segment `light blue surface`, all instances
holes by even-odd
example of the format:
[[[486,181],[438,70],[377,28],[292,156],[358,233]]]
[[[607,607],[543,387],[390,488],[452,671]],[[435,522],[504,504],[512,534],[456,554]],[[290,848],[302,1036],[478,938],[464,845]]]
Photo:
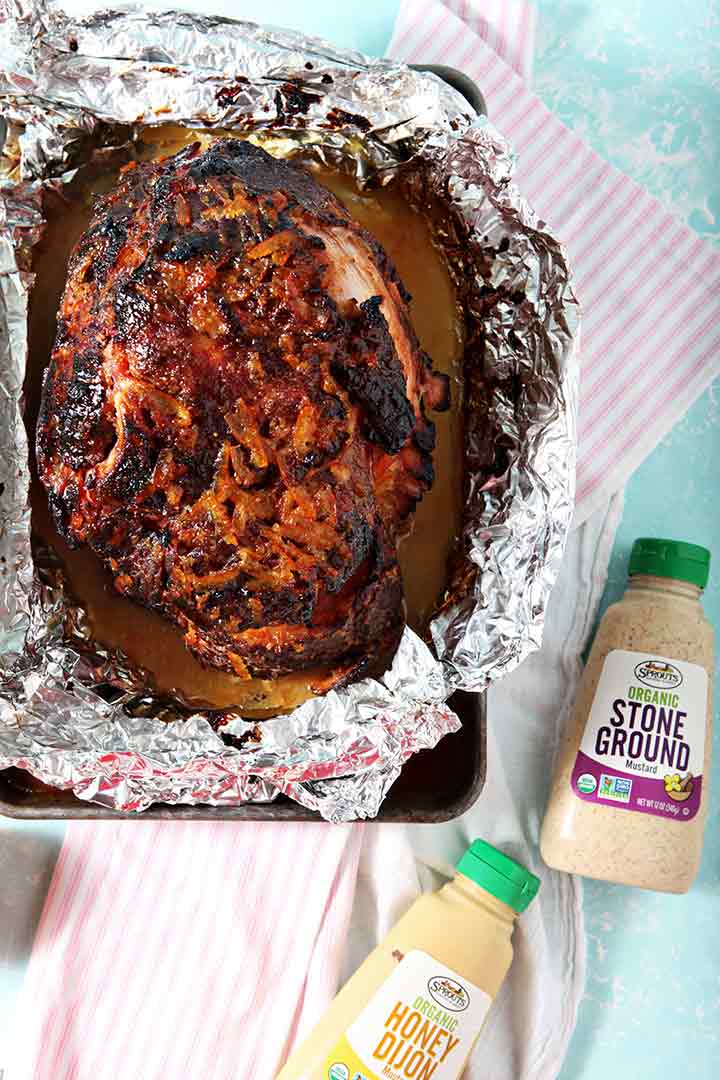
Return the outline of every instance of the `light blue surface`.
[[[547,0],[541,2],[534,85],[548,106],[614,164],[626,171],[707,239],[720,244],[720,46],[718,5],[707,0]],[[660,1080],[671,1073],[703,1080],[720,1077],[720,738],[716,737],[713,795],[700,880],[688,897],[668,897],[591,882],[584,884],[588,938],[588,983],[562,1080],[606,1080],[608,1072],[635,1080]],[[604,606],[622,591],[629,548],[636,535],[671,535],[715,547],[715,561],[705,606],[709,617],[720,628],[720,386],[700,399],[627,484],[625,514],[615,542]],[[345,0],[342,6],[326,1],[310,6],[295,0],[268,3],[200,1],[183,5],[294,27],[370,53],[383,54],[389,40],[397,6],[394,0]],[[2,822],[12,849],[25,853],[28,874],[40,887],[62,836],[62,826]],[[0,961],[0,1059],[12,1025],[12,1004],[22,976],[23,962],[36,912],[31,911]],[[14,915],[0,892],[0,923]]]
[[[622,1063],[621,1075],[644,1080],[660,1080],[674,1073],[697,1080],[716,1080],[720,1075],[720,697],[716,688],[714,756],[709,813],[700,876],[687,896],[655,894],[588,880],[584,881],[584,905],[588,946],[587,985],[561,1080],[600,1080],[607,1076],[607,1062]],[[669,535],[714,547],[714,561],[703,605],[709,619],[720,629],[720,504],[718,500],[718,467],[720,463],[720,388],[717,384],[692,407],[627,484],[624,515],[616,537],[602,609],[619,598],[625,586],[629,549],[637,535]]]
[[[700,0],[587,3],[553,0],[542,5],[533,84],[548,106],[614,164],[628,173],[707,240],[720,242],[720,43],[717,6]],[[671,1074],[714,1080],[720,1074],[720,729],[716,702],[715,751],[709,816],[700,875],[690,894],[681,897],[649,893],[587,880],[583,887],[588,949],[586,991],[561,1080],[604,1080],[609,1072],[641,1080],[658,1080]],[[639,535],[671,536],[713,547],[715,558],[704,604],[709,619],[720,629],[720,384],[716,383],[687,413],[627,483],[624,515],[616,538],[601,610],[620,596],[625,586],[628,555],[633,541]]]

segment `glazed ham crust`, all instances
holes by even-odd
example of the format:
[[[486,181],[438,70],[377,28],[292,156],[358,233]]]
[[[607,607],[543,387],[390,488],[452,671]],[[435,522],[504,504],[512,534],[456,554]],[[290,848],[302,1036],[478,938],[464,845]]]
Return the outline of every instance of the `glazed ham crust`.
[[[270,678],[316,664],[352,664],[396,638],[402,625],[402,589],[395,548],[404,523],[433,480],[434,429],[424,410],[447,406],[447,380],[433,373],[409,323],[406,292],[382,248],[309,173],[274,158],[248,142],[224,138],[202,153],[198,143],[165,160],[127,167],[115,189],[99,201],[88,229],[72,252],[51,361],[45,380],[37,437],[38,463],[57,528],[70,545],[89,545],[111,571],[117,590],[180,624],[188,646],[204,663],[239,675]]]

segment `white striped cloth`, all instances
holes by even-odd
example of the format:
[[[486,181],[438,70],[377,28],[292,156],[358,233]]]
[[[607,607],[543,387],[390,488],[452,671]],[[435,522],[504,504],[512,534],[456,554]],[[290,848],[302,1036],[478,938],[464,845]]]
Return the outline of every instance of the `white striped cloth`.
[[[525,3],[402,0],[389,54],[408,62],[443,63],[457,67],[473,78],[486,98],[490,120],[509,139],[518,156],[516,178],[520,190],[567,248],[583,313],[576,524],[583,521],[625,483],[634,470],[720,371],[720,254],[672,216],[632,180],[596,155],[585,142],[559,121],[526,86],[519,73],[526,75],[534,25],[531,6]]]
[[[536,16],[535,4],[520,0],[450,0],[445,4],[430,5],[415,0],[402,0],[388,55],[410,62],[433,62],[450,64],[472,76],[471,60],[477,46],[477,37],[529,84],[532,74],[534,55]],[[442,13],[434,13],[433,7],[444,8]],[[412,57],[406,52],[412,48]]]
[[[273,1080],[298,1033],[305,1031],[334,995],[345,946],[364,827],[298,823],[288,824],[139,822],[73,823],[68,829],[37,933],[18,1011],[19,1023],[5,1080],[181,1080]]]

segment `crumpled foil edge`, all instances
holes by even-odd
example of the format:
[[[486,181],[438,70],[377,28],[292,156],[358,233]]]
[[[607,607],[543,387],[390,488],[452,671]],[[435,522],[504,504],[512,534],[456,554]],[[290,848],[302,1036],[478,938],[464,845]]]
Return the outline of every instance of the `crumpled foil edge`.
[[[374,816],[407,757],[460,727],[446,700],[456,688],[481,691],[540,646],[545,606],[558,569],[573,510],[578,313],[564,256],[512,183],[512,154],[505,140],[444,83],[388,60],[371,60],[299,34],[181,12],[104,11],[77,22],[43,0],[6,10],[6,39],[0,49],[0,99],[7,126],[0,208],[0,371],[4,392],[0,399],[0,449],[0,769],[17,765],[47,783],[116,809],[141,811],[154,802],[224,805],[271,800],[280,790],[332,822]],[[451,207],[465,228],[473,271],[467,310],[483,327],[482,373],[475,364],[483,406],[467,428],[463,590],[432,621],[433,650],[406,628],[389,672],[311,700],[290,714],[258,723],[235,717],[218,735],[202,712],[179,715],[172,724],[160,724],[141,672],[101,648],[74,648],[63,634],[63,617],[70,606],[57,580],[34,566],[29,535],[27,440],[21,414],[32,247],[42,228],[41,186],[66,182],[86,154],[89,141],[112,124],[171,122],[287,133],[330,164],[352,161],[357,180],[386,182],[409,163],[420,163],[430,192]],[[488,442],[503,444],[501,469],[488,467]]]

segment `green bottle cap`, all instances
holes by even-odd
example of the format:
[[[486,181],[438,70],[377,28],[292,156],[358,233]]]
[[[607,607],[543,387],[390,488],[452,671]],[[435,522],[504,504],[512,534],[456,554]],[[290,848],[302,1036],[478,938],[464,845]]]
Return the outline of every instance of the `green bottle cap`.
[[[523,912],[536,895],[540,886],[540,880],[522,865],[482,839],[476,839],[461,858],[456,867],[458,871],[517,912]]]
[[[648,574],[686,581],[704,589],[709,578],[710,552],[704,547],[681,541],[657,538],[640,538],[635,541],[631,553],[628,572],[630,576],[637,574]]]

